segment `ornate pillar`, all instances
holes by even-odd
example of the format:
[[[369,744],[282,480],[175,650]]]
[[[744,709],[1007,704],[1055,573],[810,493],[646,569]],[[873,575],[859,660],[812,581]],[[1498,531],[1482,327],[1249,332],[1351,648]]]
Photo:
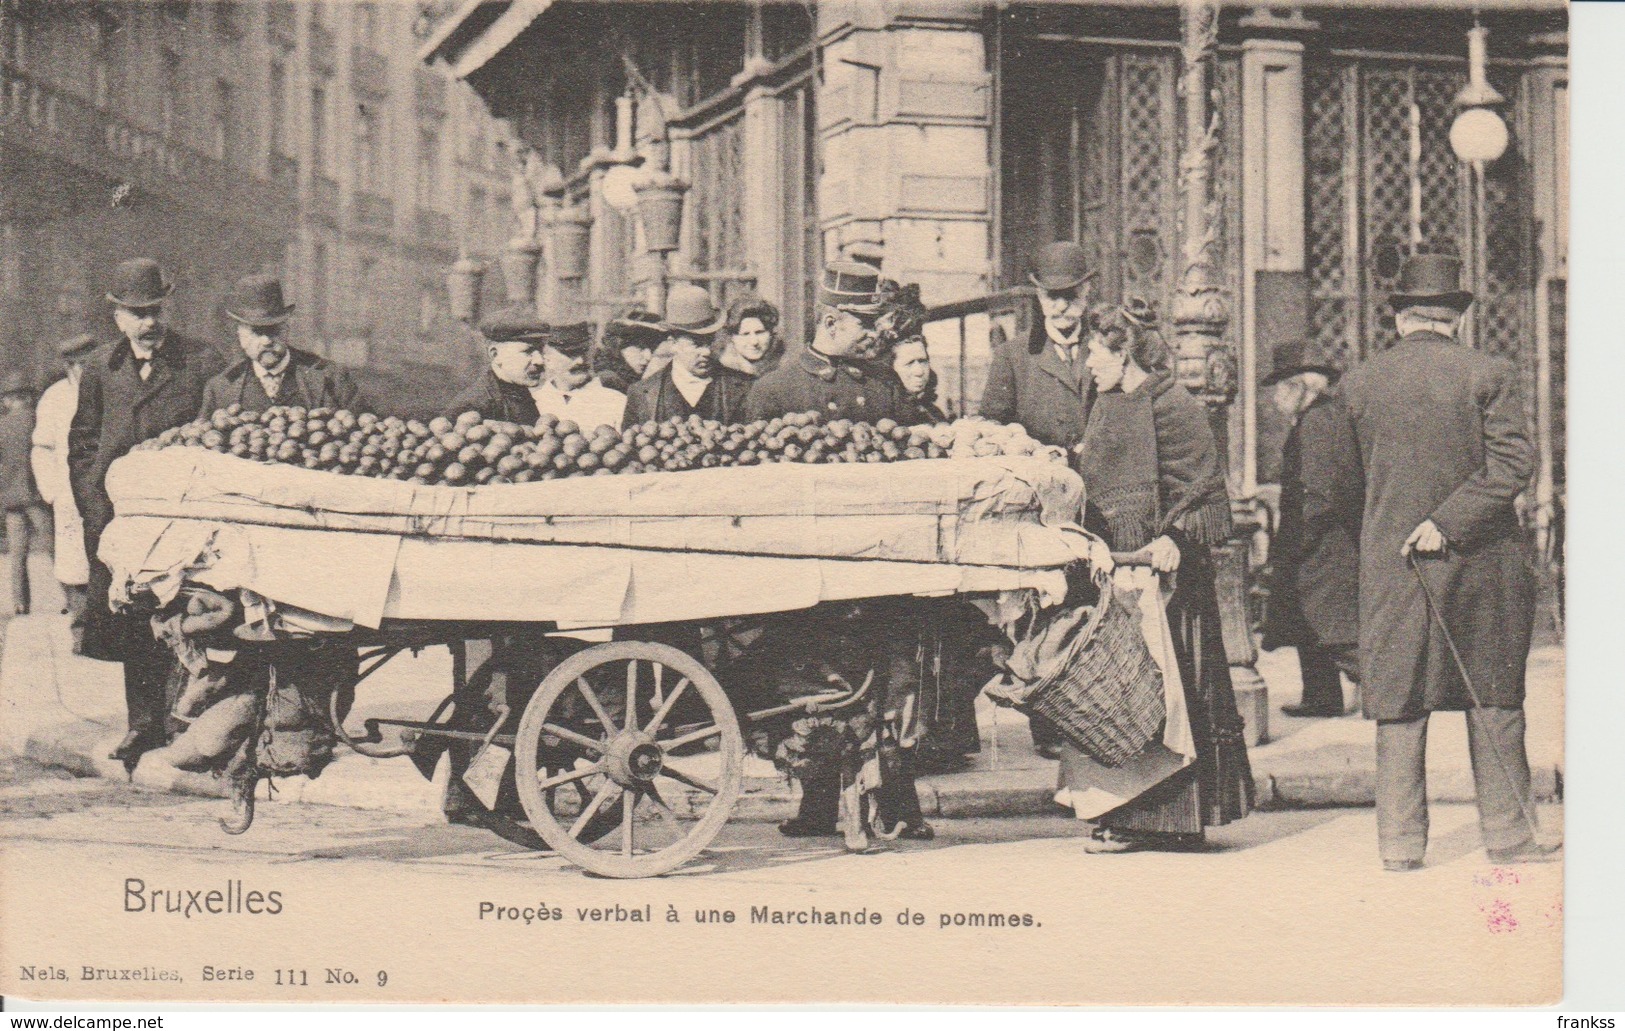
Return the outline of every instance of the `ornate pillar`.
[[[1177,377],[1179,381],[1208,404],[1220,455],[1228,455],[1229,409],[1237,394],[1236,359],[1224,337],[1232,314],[1213,255],[1221,227],[1211,185],[1216,151],[1222,126],[1222,112],[1209,102],[1209,74],[1218,44],[1219,0],[1181,0],[1182,71],[1179,85],[1185,113],[1184,148],[1180,156],[1181,276],[1171,308]],[[1215,550],[1216,580],[1224,644],[1249,746],[1268,740],[1268,692],[1256,668],[1257,652],[1252,633],[1248,599],[1249,562],[1256,525],[1250,504],[1232,505],[1238,523],[1230,542]]]

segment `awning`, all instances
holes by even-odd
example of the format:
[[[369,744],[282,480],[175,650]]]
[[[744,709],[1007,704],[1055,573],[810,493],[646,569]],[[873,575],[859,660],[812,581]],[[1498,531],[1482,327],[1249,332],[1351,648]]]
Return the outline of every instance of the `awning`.
[[[419,56],[424,62],[445,61],[455,79],[463,79],[479,69],[504,49],[551,6],[552,0],[467,0],[464,5],[442,23],[420,49]]]

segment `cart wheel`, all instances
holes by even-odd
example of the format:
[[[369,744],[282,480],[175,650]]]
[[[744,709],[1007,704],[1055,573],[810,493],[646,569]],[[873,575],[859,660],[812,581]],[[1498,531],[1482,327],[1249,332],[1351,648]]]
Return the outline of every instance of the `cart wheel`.
[[[549,847],[531,824],[517,792],[512,764],[502,778],[495,807],[484,812],[483,826],[502,839],[526,849],[546,851]],[[442,723],[450,729],[486,734],[491,728],[495,715],[482,705],[469,706],[467,714],[456,706],[455,696],[448,696],[429,718],[429,722]],[[546,800],[549,808],[574,817],[591,801],[591,782],[576,782],[562,791],[548,790]],[[582,840],[595,840],[617,828],[622,817],[617,803],[603,807],[582,830]],[[467,768],[479,750],[477,743],[453,739],[448,747],[457,760],[452,769]],[[495,668],[489,659],[469,677],[470,686],[475,694],[483,693]],[[548,752],[540,757],[549,774],[562,773],[573,761],[573,756]],[[514,688],[521,698],[529,698],[532,692],[516,684]],[[510,715],[508,728],[518,721]],[[432,776],[432,765],[426,776]]]
[[[743,772],[743,739],[733,709],[718,682],[699,661],[673,646],[640,642],[613,642],[588,648],[567,659],[546,676],[527,707],[517,733],[515,771],[518,794],[534,828],[555,851],[592,873],[619,878],[654,876],[671,871],[703,851],[726,822],[739,795]],[[591,799],[569,825],[557,818],[547,796],[561,786],[582,783],[593,786]],[[589,833],[599,812],[620,802],[620,827],[594,844]],[[579,700],[594,714],[585,734],[558,719]],[[562,747],[577,752],[574,768],[556,773],[546,767],[563,765],[555,758]],[[688,746],[716,738],[720,746],[715,753],[685,754]],[[691,703],[679,728],[670,717],[684,698]]]

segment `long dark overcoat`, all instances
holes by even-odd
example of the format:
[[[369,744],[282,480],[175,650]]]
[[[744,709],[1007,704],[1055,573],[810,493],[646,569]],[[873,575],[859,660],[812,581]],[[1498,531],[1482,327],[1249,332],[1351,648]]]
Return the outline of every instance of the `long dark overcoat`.
[[[1429,613],[1417,577],[1400,553],[1404,541],[1423,520],[1433,519],[1449,541],[1445,557],[1418,561],[1481,701],[1487,706],[1516,707],[1523,703],[1526,662],[1534,618],[1535,585],[1514,507],[1514,497],[1526,487],[1536,462],[1512,364],[1431,333],[1415,333],[1353,370],[1344,381],[1344,395],[1359,443],[1366,487],[1360,548],[1360,643],[1365,715],[1378,719],[1409,719],[1430,711],[1465,708],[1469,703],[1443,636]]]
[[[1304,410],[1286,438],[1282,451],[1280,525],[1271,544],[1272,579],[1266,641],[1267,646],[1311,644],[1352,646],[1358,643],[1359,538],[1363,506],[1363,481],[1359,449],[1345,405],[1337,394],[1322,393]]]
[[[269,399],[246,357],[212,379],[206,387],[199,414],[204,417],[233,403],[241,404],[243,410],[262,411],[272,405],[302,406],[306,408],[325,407],[355,411],[360,407],[361,397],[349,374],[341,367],[307,351],[289,348],[289,363],[276,399]]]
[[[739,371],[717,364],[712,368],[712,379],[696,405],[690,405],[675,384],[670,365],[655,377],[637,380],[626,390],[627,402],[622,421],[623,426],[631,426],[652,420],[658,422],[698,414],[703,418],[726,423],[740,422],[754,380]]]
[[[1024,330],[996,347],[991,358],[987,383],[978,407],[979,416],[1003,423],[1022,425],[1033,438],[1045,444],[1071,449],[1082,439],[1094,393],[1092,377],[1083,366],[1086,339],[1080,340],[1077,367],[1063,360],[1046,334],[1042,318],[1033,313],[1026,320]]]
[[[207,344],[170,332],[154,358],[148,380],[142,381],[129,343],[123,339],[101,345],[86,359],[79,386],[78,403],[69,432],[69,471],[73,493],[84,522],[86,546],[91,568],[87,599],[85,649],[93,657],[116,660],[151,646],[151,634],[142,618],[115,618],[108,608],[109,574],[95,556],[101,535],[114,514],[104,485],[109,465],[136,445],[170,428],[187,423],[197,416],[205,386],[224,364],[218,352]]]
[[[887,418],[900,422],[908,417],[908,406],[904,405],[902,384],[890,368],[858,364],[836,364],[810,348],[804,348],[753,383],[747,396],[742,421],[768,420],[786,415],[817,411],[827,420],[846,419],[874,423]]]

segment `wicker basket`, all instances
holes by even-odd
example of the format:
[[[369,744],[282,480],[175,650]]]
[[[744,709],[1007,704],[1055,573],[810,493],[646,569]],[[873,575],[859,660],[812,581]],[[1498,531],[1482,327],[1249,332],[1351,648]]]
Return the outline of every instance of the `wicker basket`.
[[[1160,733],[1167,714],[1162,675],[1146,645],[1134,604],[1101,578],[1099,599],[1088,619],[1045,664],[1034,681],[989,687],[988,691],[994,700],[1049,719],[1072,744],[1103,766],[1117,767],[1139,753]]]

